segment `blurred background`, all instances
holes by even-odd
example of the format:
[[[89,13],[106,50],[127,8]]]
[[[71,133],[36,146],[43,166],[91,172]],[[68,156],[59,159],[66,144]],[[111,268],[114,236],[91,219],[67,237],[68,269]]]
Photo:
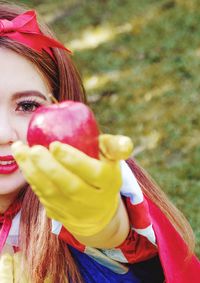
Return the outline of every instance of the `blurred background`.
[[[42,18],[54,31],[59,39],[74,52],[73,58],[82,76],[90,104],[94,111],[103,131],[107,133],[129,135],[132,139],[135,146],[134,155],[140,164],[148,171],[176,205],[186,216],[194,230],[197,240],[196,252],[200,257],[200,135],[199,131],[200,121],[200,0],[62,0],[23,0],[11,2],[23,3],[31,8],[36,8]]]

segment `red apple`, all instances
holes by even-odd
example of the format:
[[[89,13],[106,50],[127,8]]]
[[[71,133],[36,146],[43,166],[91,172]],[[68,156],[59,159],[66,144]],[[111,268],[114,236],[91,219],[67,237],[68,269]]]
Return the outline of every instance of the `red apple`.
[[[27,134],[27,140],[29,145],[32,146],[38,144],[48,147],[51,142],[55,141],[59,141],[70,145],[75,147],[90,156],[98,159],[99,153],[98,141],[99,131],[93,112],[84,104],[80,102],[68,101],[63,102],[39,107],[33,114],[30,121]]]

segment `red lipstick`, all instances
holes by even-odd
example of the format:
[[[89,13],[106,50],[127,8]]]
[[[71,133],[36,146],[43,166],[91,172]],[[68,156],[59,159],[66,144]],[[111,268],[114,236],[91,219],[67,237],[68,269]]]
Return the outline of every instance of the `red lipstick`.
[[[18,168],[18,166],[15,160],[12,155],[7,155],[5,156],[0,156],[0,174],[10,174],[17,170]]]

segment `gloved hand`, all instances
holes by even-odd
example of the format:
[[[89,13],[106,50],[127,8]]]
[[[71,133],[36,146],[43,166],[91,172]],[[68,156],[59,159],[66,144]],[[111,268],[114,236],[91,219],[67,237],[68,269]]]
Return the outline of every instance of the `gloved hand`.
[[[3,283],[12,283],[14,282],[13,273],[14,268],[13,263],[13,259],[12,255],[8,254],[3,254],[0,258],[0,282]]]
[[[59,142],[54,142],[50,144],[49,150],[43,146],[37,145],[30,148],[19,141],[12,145],[13,154],[27,180],[45,208],[48,216],[60,222],[73,234],[84,236],[92,236],[103,230],[113,217],[118,207],[119,199],[120,196],[119,191],[122,183],[119,160],[128,158],[132,151],[133,147],[131,140],[127,137],[121,136],[101,135],[99,140],[101,155],[100,160],[92,158],[73,147]]]

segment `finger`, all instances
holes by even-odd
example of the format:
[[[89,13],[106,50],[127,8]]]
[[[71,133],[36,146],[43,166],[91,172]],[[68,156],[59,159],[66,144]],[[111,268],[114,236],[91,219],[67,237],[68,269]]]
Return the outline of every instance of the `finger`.
[[[104,169],[104,166],[102,162],[96,159],[91,157],[79,150],[67,144],[64,144],[56,141],[50,144],[49,149],[52,154],[56,160],[58,160],[64,167],[68,169],[72,172],[77,175],[86,182],[94,186],[98,186],[100,184],[102,176],[102,173]]]
[[[47,196],[49,197],[54,195],[56,189],[57,190],[58,190],[48,177],[39,170],[35,165],[31,158],[30,153],[30,149],[26,144],[25,146],[22,142],[18,141],[12,145],[12,150],[14,157],[16,160],[25,178],[31,186],[31,187],[36,194],[37,194],[39,198],[43,195]]]
[[[14,282],[13,275],[13,268],[14,270],[13,264],[13,260],[12,256],[8,254],[5,254],[1,256],[0,261],[0,282],[3,283],[12,283]]]
[[[29,147],[25,145],[21,142],[16,142],[16,143],[12,145],[12,149],[14,156],[18,163],[22,171],[24,176],[31,186],[31,187],[34,192],[38,197],[41,203],[42,203],[46,210],[46,212],[49,217],[54,216],[56,211],[56,215],[60,215],[59,211],[60,205],[59,206],[60,203],[55,196],[62,193],[59,192],[59,188],[55,187],[55,186],[50,180],[47,176],[40,172],[40,171],[34,164],[31,160],[29,152],[30,151]]]
[[[133,144],[130,138],[126,136],[119,135],[115,135],[103,134],[99,136],[99,144],[101,153],[107,158],[111,160],[124,160],[128,158],[132,154],[133,148]]]
[[[53,156],[45,147],[37,145],[38,146],[33,146],[30,151],[30,156],[36,168],[43,174],[50,179],[57,188],[65,195],[69,197],[71,196],[69,195],[77,194],[80,189],[85,187],[86,185],[83,180],[76,175],[71,172],[53,157]]]
[[[25,173],[26,177],[29,181],[32,187],[34,192],[38,195],[41,202],[44,206],[47,212],[48,216],[53,218],[55,214],[54,213],[55,211],[57,216],[60,215],[59,208],[62,216],[63,206],[63,196],[65,205],[67,206],[67,202],[77,198],[77,194],[80,198],[85,196],[83,194],[91,195],[93,188],[86,184],[76,176],[67,170],[65,168],[63,172],[60,172],[63,168],[53,157],[45,147],[39,146],[35,146],[31,148],[21,143],[16,143],[12,147],[13,152],[15,157],[19,163],[20,166]],[[76,185],[72,186],[72,182],[73,184],[75,179],[76,181]]]

